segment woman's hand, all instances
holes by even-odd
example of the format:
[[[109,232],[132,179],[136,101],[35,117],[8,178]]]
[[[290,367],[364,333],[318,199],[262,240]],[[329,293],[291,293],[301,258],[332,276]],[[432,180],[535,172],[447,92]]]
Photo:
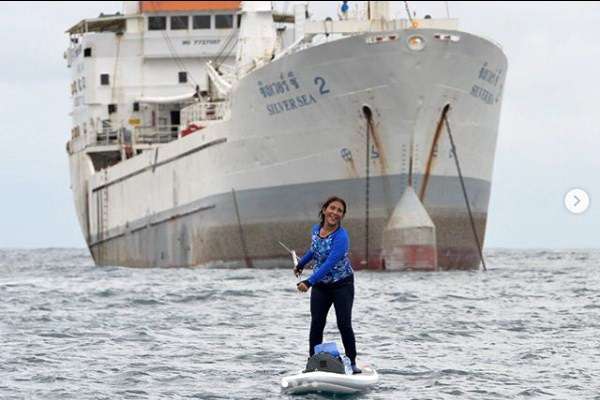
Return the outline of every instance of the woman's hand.
[[[293,270],[294,274],[297,278],[302,274],[303,268],[295,267]]]
[[[306,284],[305,281],[303,281],[297,284],[297,289],[301,292],[307,292],[309,289],[309,285]]]

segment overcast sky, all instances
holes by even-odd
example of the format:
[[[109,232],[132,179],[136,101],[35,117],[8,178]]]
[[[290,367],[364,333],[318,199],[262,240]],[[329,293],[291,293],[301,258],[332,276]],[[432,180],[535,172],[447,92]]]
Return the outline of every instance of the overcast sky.
[[[600,3],[557,3],[449,2],[450,17],[460,18],[460,29],[498,41],[507,55],[509,64],[504,96],[488,220],[486,247],[582,248],[599,247],[600,169],[600,120],[596,109],[600,104]],[[62,56],[68,41],[64,31],[81,19],[122,10],[122,2],[61,2],[43,3],[16,2],[4,3],[0,20],[0,41],[3,53],[0,67],[1,119],[0,148],[5,149],[0,159],[0,247],[85,247],[74,211],[65,144],[71,127],[69,86],[70,73]],[[563,196],[570,188],[583,188],[591,198],[591,207],[582,215],[571,214],[563,205]],[[436,17],[445,17],[445,2],[408,2],[418,17],[428,13]],[[311,8],[319,14],[336,16],[335,7],[341,2],[311,2]],[[394,6],[394,14],[405,19],[404,7],[400,3]]]

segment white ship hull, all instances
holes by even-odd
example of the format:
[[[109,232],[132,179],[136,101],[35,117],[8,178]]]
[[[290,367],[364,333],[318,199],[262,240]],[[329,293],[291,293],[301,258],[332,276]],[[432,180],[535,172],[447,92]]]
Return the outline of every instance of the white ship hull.
[[[473,268],[480,263],[447,134],[443,130],[436,145],[432,146],[444,107],[450,104],[448,115],[479,237],[484,237],[500,111],[504,72],[491,82],[481,70],[506,71],[506,57],[495,44],[463,32],[420,29],[391,32],[397,38],[374,45],[373,34],[358,35],[317,46],[281,58],[245,76],[232,91],[231,118],[94,174],[88,158],[74,151],[71,155],[72,181],[80,222],[94,260],[100,265],[151,266],[192,266],[224,263],[230,266],[282,266],[288,264],[288,254],[277,244],[280,240],[301,252],[309,246],[309,227],[316,222],[320,203],[333,194],[348,200],[348,211],[343,223],[351,238],[351,257],[355,267],[381,268],[382,233],[407,184],[411,154],[414,187],[436,227],[438,258],[440,268]],[[425,38],[426,46],[422,51],[411,51],[406,44],[409,36],[417,33]],[[373,127],[368,150],[366,106],[371,111]],[[461,36],[458,42],[434,37],[439,34]],[[288,87],[271,84],[286,81]],[[271,93],[265,86],[282,91]]]

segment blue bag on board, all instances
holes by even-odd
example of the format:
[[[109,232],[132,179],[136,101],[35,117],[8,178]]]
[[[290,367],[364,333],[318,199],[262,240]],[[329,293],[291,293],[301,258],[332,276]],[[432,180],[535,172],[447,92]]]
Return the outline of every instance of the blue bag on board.
[[[314,349],[315,354],[317,354],[323,352],[328,353],[335,357],[339,357],[340,353],[335,342],[326,342],[315,346]]]

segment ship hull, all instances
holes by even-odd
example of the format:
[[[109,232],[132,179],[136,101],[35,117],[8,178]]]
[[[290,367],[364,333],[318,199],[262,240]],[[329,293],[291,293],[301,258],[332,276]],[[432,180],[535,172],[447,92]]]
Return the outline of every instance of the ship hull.
[[[99,265],[122,265],[134,267],[156,266],[167,267],[209,265],[240,267],[280,267],[290,264],[291,258],[281,248],[280,241],[302,252],[309,248],[311,226],[317,222],[320,201],[334,193],[347,201],[349,209],[343,223],[349,234],[351,242],[350,257],[355,268],[382,268],[382,235],[390,213],[388,204],[398,202],[407,182],[407,176],[389,176],[370,179],[370,212],[367,220],[365,203],[366,179],[355,179],[282,186],[271,188],[231,192],[209,197],[162,214],[155,215],[130,223],[128,227],[108,231],[105,238],[91,246],[94,258]],[[437,189],[430,194],[430,206],[428,210],[438,229],[438,251],[441,268],[470,268],[479,264],[479,256],[464,204],[464,200],[459,196],[460,184],[457,178],[431,177],[431,185]],[[466,188],[477,200],[476,209],[482,209],[489,199],[489,182],[467,179]],[[480,238],[485,233],[486,213],[475,212],[474,219]],[[387,184],[391,190],[384,199],[383,188]],[[365,233],[368,225],[369,232],[368,251]],[[447,197],[450,192],[454,198]]]
[[[382,235],[391,214],[410,181],[435,225],[439,268],[473,268],[479,266],[479,256],[447,133],[439,128],[443,109],[449,105],[448,115],[479,239],[484,239],[506,59],[500,48],[476,36],[450,31],[441,33],[461,36],[456,44],[435,37],[438,31],[395,31],[396,40],[376,45],[368,34],[320,45],[276,60],[243,78],[233,93],[230,119],[162,147],[157,153],[135,157],[92,177],[75,197],[88,196],[85,210],[90,250],[97,265],[176,266],[217,265],[258,267],[283,266],[290,260],[277,241],[281,241],[301,252],[309,246],[310,226],[315,223],[321,202],[332,194],[347,199],[349,210],[343,222],[351,237],[350,256],[356,268],[382,268]],[[429,47],[415,52],[406,46],[411,35],[421,34]],[[495,70],[497,79],[491,81],[483,70]]]

